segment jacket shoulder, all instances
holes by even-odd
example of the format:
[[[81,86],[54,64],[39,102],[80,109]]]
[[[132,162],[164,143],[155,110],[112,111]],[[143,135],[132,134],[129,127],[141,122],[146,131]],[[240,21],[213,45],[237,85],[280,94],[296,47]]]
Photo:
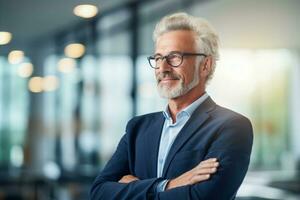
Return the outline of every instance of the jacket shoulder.
[[[150,124],[154,121],[161,118],[163,116],[162,112],[152,112],[154,113],[150,113],[142,115],[136,116],[130,119],[127,124],[126,129],[126,130],[131,129],[137,126],[140,126]]]
[[[246,121],[250,123],[250,121],[247,117],[240,113],[234,111],[230,109],[217,105],[216,104],[216,108],[212,111],[211,110],[210,115],[214,118],[218,118],[223,121],[227,121],[236,120]]]

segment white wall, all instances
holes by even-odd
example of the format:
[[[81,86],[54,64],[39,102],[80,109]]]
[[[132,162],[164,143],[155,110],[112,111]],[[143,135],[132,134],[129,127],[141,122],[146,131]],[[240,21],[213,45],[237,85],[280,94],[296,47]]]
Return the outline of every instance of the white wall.
[[[229,48],[235,47],[246,48],[296,48],[300,47],[300,39],[299,35],[300,29],[300,1],[298,0],[219,0],[213,1],[206,1],[190,8],[191,14],[205,18],[211,22],[220,34],[222,47]]]

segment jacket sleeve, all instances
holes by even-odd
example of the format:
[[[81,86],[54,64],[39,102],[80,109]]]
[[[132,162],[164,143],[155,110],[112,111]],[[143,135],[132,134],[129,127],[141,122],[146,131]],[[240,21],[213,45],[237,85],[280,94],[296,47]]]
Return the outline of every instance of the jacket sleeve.
[[[209,180],[192,185],[180,187],[156,194],[156,200],[180,199],[193,200],[229,200],[234,199],[237,191],[243,180],[248,168],[252,146],[253,138],[253,133],[251,124],[249,120],[243,117],[236,117],[223,124],[211,145],[206,155],[204,160],[210,158],[218,158],[220,165],[217,170],[217,173],[212,176]]]
[[[122,200],[129,199],[136,200],[134,199],[145,200],[150,199],[150,197],[153,198],[154,192],[156,185],[161,179],[156,178],[143,180],[134,181],[128,184],[118,183],[119,180],[125,175],[132,174],[129,167],[128,140],[128,134],[125,134],[119,143],[116,151],[103,170],[96,178],[91,188],[90,193],[90,200],[98,200],[102,199],[107,200],[116,200],[114,199]]]

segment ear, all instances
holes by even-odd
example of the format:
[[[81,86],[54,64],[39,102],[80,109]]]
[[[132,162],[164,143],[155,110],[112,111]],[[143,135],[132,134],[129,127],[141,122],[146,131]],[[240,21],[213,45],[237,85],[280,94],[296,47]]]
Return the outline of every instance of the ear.
[[[205,78],[205,80],[210,73],[212,69],[212,57],[210,56],[206,56],[208,57],[205,57],[202,63],[202,65],[200,69],[201,73],[201,77]]]

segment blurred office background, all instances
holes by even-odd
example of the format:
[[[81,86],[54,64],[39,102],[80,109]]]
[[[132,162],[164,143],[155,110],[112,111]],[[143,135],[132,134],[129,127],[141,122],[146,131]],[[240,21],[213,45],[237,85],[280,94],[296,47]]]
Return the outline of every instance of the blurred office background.
[[[193,15],[203,17],[210,21],[220,34],[221,46],[221,57],[218,63],[215,75],[209,86],[207,91],[218,104],[228,107],[249,117],[253,123],[255,135],[250,168],[246,178],[238,193],[238,199],[300,199],[300,20],[300,1],[296,0],[125,0],[77,0],[52,1],[40,0],[0,0],[0,199],[76,200],[88,199],[88,190],[94,178],[113,153],[128,121],[133,116],[164,109],[167,103],[157,95],[153,70],[149,67],[146,57],[153,53],[152,32],[155,24],[162,16],[178,11],[185,11]],[[99,10],[93,17],[93,9],[75,16],[74,8],[80,4],[94,4]]]

